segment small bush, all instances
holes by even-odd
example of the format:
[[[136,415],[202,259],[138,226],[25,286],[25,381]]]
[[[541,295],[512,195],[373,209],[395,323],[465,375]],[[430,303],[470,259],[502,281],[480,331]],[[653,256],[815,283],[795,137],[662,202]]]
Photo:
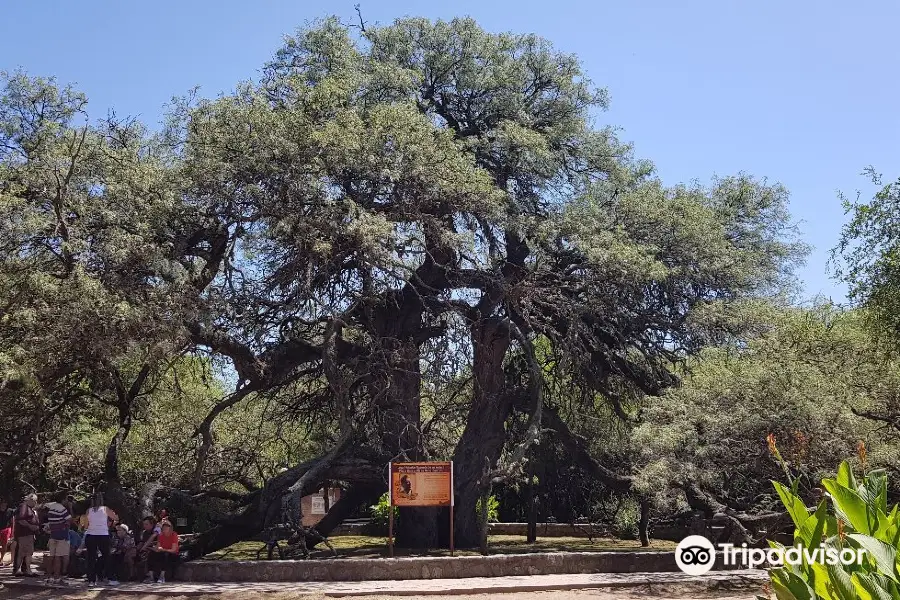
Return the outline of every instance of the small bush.
[[[637,539],[638,535],[640,515],[639,503],[629,499],[621,504],[613,517],[613,521],[611,525],[611,532],[616,538],[629,540]]]
[[[772,452],[784,468],[791,486],[772,482],[795,526],[794,546],[835,551],[846,549],[866,551],[860,565],[825,565],[821,563],[804,561],[803,565],[778,567],[769,570],[770,580],[768,591],[773,592],[778,600],[854,600],[859,599],[888,600],[900,598],[900,572],[897,565],[900,546],[900,507],[887,505],[887,476],[884,470],[866,470],[865,447],[860,443],[860,462],[863,468],[859,480],[848,462],[841,462],[835,478],[824,478],[821,484],[828,493],[812,513],[798,494],[797,479],[793,478],[774,443],[774,436],[770,436],[769,444]],[[770,546],[785,549],[782,545],[770,541]]]
[[[495,496],[491,495],[488,499],[488,523],[495,523],[499,521],[499,501]],[[476,506],[476,513],[480,519],[482,508],[482,500],[478,499]]]
[[[369,512],[372,519],[372,524],[376,526],[381,526],[386,527],[388,524],[391,508],[390,506],[389,493],[384,493],[379,499],[378,503],[369,507]],[[397,507],[393,507],[395,523],[398,521],[399,513]]]

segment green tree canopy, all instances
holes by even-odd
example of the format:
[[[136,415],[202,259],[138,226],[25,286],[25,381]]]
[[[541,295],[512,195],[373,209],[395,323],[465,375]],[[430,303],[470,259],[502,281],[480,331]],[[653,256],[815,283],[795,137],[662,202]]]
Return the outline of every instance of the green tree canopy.
[[[0,112],[0,195],[1,261],[3,390],[13,394],[12,379],[30,380],[42,414],[52,411],[63,371],[78,365],[76,391],[60,398],[89,397],[116,408],[119,424],[106,455],[106,480],[120,480],[116,461],[145,395],[177,373],[178,355],[202,353],[229,364],[229,386],[194,429],[192,494],[218,484],[210,471],[224,439],[216,434],[218,419],[253,401],[276,400],[282,415],[315,423],[325,450],[244,491],[233,518],[199,537],[192,552],[214,549],[269,525],[325,480],[345,481],[347,492],[322,525],[324,532],[359,502],[373,503],[383,491],[382,464],[391,459],[424,459],[441,446],[456,462],[459,543],[477,542],[476,502],[496,484],[518,477],[525,457],[542,435],[544,410],[562,428],[553,387],[563,381],[585,414],[661,394],[678,382],[678,365],[710,344],[741,337],[745,301],[781,294],[805,248],[795,240],[784,188],[745,174],[670,188],[609,129],[594,126],[595,112],[607,108],[607,94],[588,80],[576,58],[535,35],[489,34],[468,18],[446,22],[410,19],[357,31],[329,18],[290,37],[263,70],[263,77],[213,101],[189,97],[175,102],[163,131],[150,136],[136,121],[81,122],[85,99],[73,91],[19,74],[8,78]],[[412,511],[402,519],[401,539],[415,530],[419,543],[437,543],[434,516]],[[430,426],[436,411],[450,405],[465,418],[456,428]]]
[[[900,365],[868,336],[862,313],[845,311],[823,303],[810,309],[766,309],[756,314],[767,330],[743,344],[705,349],[692,363],[683,385],[648,404],[631,441],[640,459],[636,486],[656,495],[658,501],[672,511],[701,507],[695,497],[707,495],[709,504],[722,510],[753,511],[777,509],[779,501],[769,482],[785,478],[778,463],[772,459],[766,440],[770,434],[795,477],[800,477],[799,493],[812,505],[817,500],[819,479],[830,474],[841,457],[853,455],[859,442],[865,441],[872,467],[896,465],[898,431],[868,417],[871,410],[882,411],[886,399],[895,397],[900,389]]]

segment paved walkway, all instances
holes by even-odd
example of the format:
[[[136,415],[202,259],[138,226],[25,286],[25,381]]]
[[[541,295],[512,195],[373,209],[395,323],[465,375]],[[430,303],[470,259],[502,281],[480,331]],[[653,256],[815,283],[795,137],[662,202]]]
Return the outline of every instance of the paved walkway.
[[[266,593],[289,592],[296,594],[322,594],[332,597],[367,596],[375,595],[394,596],[417,596],[523,592],[607,588],[657,587],[664,588],[680,587],[713,590],[731,589],[760,591],[766,578],[765,572],[758,570],[716,572],[698,577],[677,573],[586,574],[477,578],[387,581],[335,582],[247,583],[208,583],[176,582],[164,584],[150,584],[128,583],[114,587],[94,588],[135,595],[148,594],[172,596],[192,596],[238,592]],[[48,585],[39,579],[15,579],[6,577],[0,581],[11,588],[24,589],[47,589]],[[87,585],[74,583],[66,586],[54,586],[60,590],[88,590]]]

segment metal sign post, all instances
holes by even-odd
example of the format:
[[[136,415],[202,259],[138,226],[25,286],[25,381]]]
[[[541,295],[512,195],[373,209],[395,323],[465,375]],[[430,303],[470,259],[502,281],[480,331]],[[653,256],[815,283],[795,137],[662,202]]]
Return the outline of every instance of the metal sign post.
[[[393,463],[388,463],[388,476],[389,498],[389,534],[388,538],[389,554],[390,559],[394,557],[393,538],[394,514],[394,501],[393,496],[392,473],[392,467]]]
[[[455,529],[454,522],[454,516],[455,494],[454,479],[453,462],[450,461],[450,528],[449,536],[450,546],[450,555],[454,557],[454,533]]]

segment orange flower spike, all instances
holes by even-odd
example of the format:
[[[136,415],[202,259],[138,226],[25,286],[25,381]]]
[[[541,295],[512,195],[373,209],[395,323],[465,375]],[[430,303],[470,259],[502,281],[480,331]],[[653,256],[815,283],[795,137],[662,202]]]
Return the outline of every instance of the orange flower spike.
[[[774,458],[783,470],[789,483],[793,486],[793,479],[787,462],[783,458],[776,444],[776,439],[775,434],[771,433],[767,435],[766,439],[770,453],[772,454]]]
[[[842,545],[846,539],[846,534],[844,522],[840,518],[837,521],[837,532]]]
[[[867,472],[867,450],[864,441],[860,440],[857,445],[857,451],[863,473]]]
[[[768,446],[770,452],[773,456],[778,462],[783,464],[784,462],[779,450],[776,444],[776,437],[773,433],[769,433],[766,439]]]

